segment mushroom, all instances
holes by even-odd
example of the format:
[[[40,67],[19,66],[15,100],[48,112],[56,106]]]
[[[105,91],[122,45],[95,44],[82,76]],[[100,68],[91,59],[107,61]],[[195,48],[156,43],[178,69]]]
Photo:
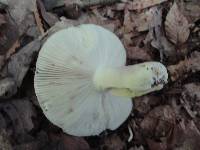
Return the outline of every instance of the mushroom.
[[[124,47],[116,35],[100,26],[91,24],[85,24],[74,27],[70,27],[59,31],[50,36],[43,45],[39,54],[36,65],[36,70],[34,80],[35,91],[40,105],[46,117],[54,124],[63,129],[63,131],[69,134],[77,136],[85,136],[98,135],[103,131],[107,129],[114,130],[120,126],[128,117],[132,109],[132,102],[131,98],[139,96],[162,89],[167,80],[168,76],[166,68],[160,62],[147,62],[130,66],[125,66],[126,58],[126,52]]]

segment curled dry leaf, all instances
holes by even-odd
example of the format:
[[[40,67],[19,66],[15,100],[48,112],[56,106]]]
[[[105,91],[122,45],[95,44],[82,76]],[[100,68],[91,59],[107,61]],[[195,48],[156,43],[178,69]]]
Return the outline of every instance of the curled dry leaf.
[[[197,127],[193,121],[181,121],[180,123],[176,124],[174,128],[168,141],[168,146],[169,149],[178,150],[199,150],[200,142],[200,133]]]
[[[102,149],[115,150],[123,150],[124,149],[126,145],[120,138],[117,134],[113,134],[115,135],[108,136],[104,139],[104,143],[102,147]]]
[[[23,140],[25,134],[31,131],[34,127],[34,125],[32,119],[37,116],[34,108],[30,101],[28,99],[24,99],[16,100],[16,99],[11,101],[3,103],[0,104],[0,118],[1,122],[4,122],[4,126],[1,125],[1,128],[5,128],[9,130],[11,130],[10,131],[17,140],[18,141]],[[21,136],[21,137],[19,136],[20,134]]]
[[[44,35],[45,32],[43,27],[42,20],[40,17],[39,12],[37,7],[35,7],[35,9],[33,13],[34,13],[35,20],[38,28],[41,34]]]
[[[195,100],[200,101],[200,85],[193,83],[188,83],[190,84],[185,84],[184,87],[184,94],[188,95],[192,100],[193,102]]]
[[[137,47],[130,46],[126,46],[127,54],[127,56],[129,59],[140,60],[148,61],[151,60],[151,56],[147,53],[148,52],[143,49],[136,46]]]
[[[167,148],[167,143],[163,142],[164,143],[153,141],[155,140],[147,139],[147,145],[148,143],[149,150],[166,150]]]
[[[180,6],[181,11],[187,19],[188,19],[189,23],[193,23],[199,19],[200,17],[200,4],[198,0],[183,1],[181,0],[180,3],[176,3]]]
[[[164,34],[164,32],[162,26],[162,9],[160,9],[157,7],[153,9],[152,8],[153,14],[153,16],[151,21],[150,22],[149,29],[149,33],[148,33],[144,42],[146,44],[150,42],[152,46],[158,50],[159,50],[160,54],[160,60],[163,61],[164,55],[170,58],[175,58],[174,56],[176,53],[174,46],[167,40]],[[173,57],[170,57],[171,56]]]
[[[0,14],[0,27],[1,25],[6,23],[6,19],[4,15]]]
[[[51,27],[51,26],[55,25],[55,23],[59,21],[58,17],[51,13],[46,11],[46,10],[42,1],[41,0],[37,0],[37,5],[39,10],[41,14],[42,19]]]
[[[24,47],[17,53],[13,55],[8,63],[8,71],[10,75],[14,78],[17,87],[21,87],[20,86],[29,68],[29,66],[36,55],[40,48],[40,40],[37,39],[28,44]],[[14,92],[13,94],[15,94]]]
[[[175,122],[175,114],[172,108],[168,105],[165,105],[157,107],[148,113],[143,120],[140,125],[142,130],[142,131],[146,137],[149,137],[154,136],[158,138],[162,137],[166,137],[169,133],[173,126]]]
[[[165,27],[166,35],[171,42],[178,45],[179,44],[183,44],[188,38],[190,33],[188,20],[186,18],[180,11],[176,3],[174,3],[167,15],[165,23]]]
[[[6,59],[9,59],[11,55],[15,53],[16,49],[20,47],[20,43],[18,39],[17,39],[14,44],[10,47],[6,54]]]
[[[135,24],[136,26],[136,30],[140,32],[147,31],[149,28],[155,14],[157,10],[157,8],[155,7],[153,7],[149,9],[138,14],[138,13],[134,15]]]
[[[152,95],[145,95],[147,96],[138,97],[134,99],[134,109],[138,111],[137,112],[140,114],[138,115],[144,115],[150,111],[152,107],[157,105],[159,104],[161,100],[159,99],[160,98]]]
[[[17,87],[15,86],[15,82],[12,78],[6,77],[8,78],[2,79],[0,81],[0,98],[7,98],[11,96],[12,94],[17,92]]]
[[[127,9],[125,9],[124,12],[124,22],[123,23],[124,27],[123,25],[124,29],[124,33],[131,33],[129,32],[133,31],[134,23],[131,17],[131,14],[129,10]]]
[[[64,149],[69,150],[90,150],[90,148],[87,142],[81,137],[76,137],[63,134],[62,134],[61,138],[62,136],[61,140],[63,144],[64,148],[63,150],[66,150]]]
[[[13,150],[13,148],[10,141],[8,133],[3,129],[3,131],[1,128],[0,135],[0,149],[5,150]]]
[[[141,10],[152,6],[157,5],[166,1],[169,1],[167,0],[134,0],[131,4],[130,2],[129,9],[134,10]]]
[[[177,64],[176,65],[172,65],[168,67],[168,70],[171,76],[170,77],[172,81],[175,81],[180,78],[184,78],[188,76],[191,72],[195,72],[200,71],[200,65],[199,67],[200,57],[200,52],[195,51],[195,52],[192,53],[191,58],[181,61]]]

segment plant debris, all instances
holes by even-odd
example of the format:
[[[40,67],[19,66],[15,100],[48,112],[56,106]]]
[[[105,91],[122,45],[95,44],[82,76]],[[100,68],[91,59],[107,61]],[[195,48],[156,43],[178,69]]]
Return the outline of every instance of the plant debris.
[[[175,44],[183,44],[188,38],[190,33],[188,20],[184,17],[184,15],[180,12],[176,3],[174,3],[167,15],[166,17],[165,24],[165,28],[166,34],[169,40]]]

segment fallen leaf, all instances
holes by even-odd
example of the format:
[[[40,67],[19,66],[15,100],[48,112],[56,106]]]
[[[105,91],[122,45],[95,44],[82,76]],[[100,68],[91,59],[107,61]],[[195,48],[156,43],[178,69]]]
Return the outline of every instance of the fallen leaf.
[[[178,2],[177,4],[179,7],[181,11],[182,12],[189,22],[189,23],[193,23],[197,21],[200,17],[200,4],[198,0],[186,1],[179,0],[179,4]]]
[[[35,40],[40,34],[40,33],[36,24],[35,18],[34,16],[34,12],[36,9],[36,0],[18,0],[12,1],[14,0],[8,0],[8,4],[9,4],[8,10],[9,14],[12,19],[13,23],[14,22],[17,29],[20,37],[26,35],[33,37]],[[12,32],[14,32],[13,30]]]
[[[151,60],[151,56],[143,49],[138,47],[129,46],[125,46],[127,51],[127,58],[135,60],[140,60],[147,61]]]
[[[195,52],[192,53],[190,58],[179,62],[178,64],[174,65],[168,66],[168,70],[170,75],[170,77],[172,81],[176,81],[176,80],[181,78],[185,78],[189,75],[190,75],[191,71],[193,73],[200,71],[200,64],[199,66],[200,58],[200,52],[195,51]]]
[[[180,11],[176,3],[174,3],[167,15],[165,22],[165,27],[166,35],[171,42],[177,45],[185,43],[188,38],[190,33],[188,20],[186,18]]]
[[[155,8],[153,12],[153,17],[150,23],[149,27],[149,31],[147,35],[145,40],[144,41],[145,44],[151,43],[152,46],[158,50],[160,54],[160,58],[161,62],[163,61],[164,57],[165,56],[171,59],[176,59],[176,57],[174,57],[176,54],[175,48],[166,38],[163,30],[162,23],[162,9],[156,8]]]
[[[72,19],[78,19],[81,15],[81,8],[78,4],[74,3],[74,1],[65,0],[65,7],[64,12],[66,17]]]
[[[43,19],[51,28],[54,24],[55,26],[55,23],[59,21],[58,17],[55,15],[49,12],[47,12],[44,6],[42,1],[41,0],[37,0],[37,5]]]
[[[4,15],[0,14],[0,27],[1,25],[6,23],[6,19]]]
[[[119,25],[120,25],[120,21],[118,20],[110,20],[100,14],[98,10],[94,9],[92,11],[92,15],[91,13],[87,15],[86,20],[83,22],[86,23],[99,25],[111,31],[112,32],[114,32]]]
[[[169,149],[180,150],[198,150],[200,145],[200,133],[193,121],[188,121],[188,124],[186,121],[182,121],[182,122],[176,125],[173,132],[172,131],[171,139],[169,139],[168,147]]]
[[[158,137],[156,138],[166,137],[169,133],[175,122],[175,114],[172,108],[168,105],[165,105],[157,107],[152,110],[145,116],[140,125],[142,133],[148,138],[149,137]]]
[[[16,83],[17,87],[21,87],[20,86],[29,68],[29,66],[36,55],[36,54],[39,50],[41,45],[40,40],[37,39],[26,45],[26,46],[19,50],[19,52],[13,55],[8,63],[8,71],[11,76],[12,74],[12,76]]]
[[[0,80],[0,98],[8,98],[15,94],[17,92],[17,88],[15,82],[12,78],[6,77],[8,78],[5,78]]]
[[[153,140],[149,139],[147,139],[147,143],[148,143],[149,150],[167,150],[167,143],[163,142],[164,143],[160,142],[157,142]]]
[[[129,9],[132,10],[141,10],[152,6],[157,5],[164,2],[169,1],[167,0],[135,0],[129,5]]]
[[[9,136],[5,129],[1,129],[0,134],[0,149],[5,150],[13,150],[13,148],[11,144]]]
[[[5,63],[5,55],[0,55],[0,70],[1,70]]]
[[[135,98],[134,101],[134,109],[138,111],[137,112],[140,114],[138,115],[144,115],[148,113],[151,109],[153,107],[159,104],[161,100],[157,97],[155,96],[147,95],[149,96],[144,96]]]
[[[38,9],[36,6],[34,11],[33,11],[36,23],[39,30],[42,36],[43,36],[45,32],[43,27],[42,20],[40,17],[40,15],[38,11]]]
[[[124,33],[131,33],[129,32],[133,31],[134,23],[131,17],[131,12],[126,8],[125,7],[124,14],[124,19],[123,23]]]
[[[34,108],[33,106],[28,99],[14,99],[14,100],[7,102],[1,103],[0,106],[0,114],[4,117],[1,119],[5,120],[5,121],[6,128],[12,136],[12,138],[19,142],[23,142],[29,136],[28,134],[34,127],[33,121],[32,119],[37,116]]]
[[[193,83],[188,83],[190,84],[185,84],[184,87],[184,94],[190,97],[192,100],[192,101],[196,100],[194,101],[200,101],[200,85]]]
[[[2,55],[6,55],[6,54],[8,50],[8,49],[12,47],[12,45],[14,45],[17,40],[19,36],[19,33],[15,23],[10,19],[6,18],[8,19],[6,22],[6,24],[0,26],[0,48],[1,46],[0,54]]]
[[[80,137],[76,137],[68,135],[62,134],[62,138],[61,139],[66,150],[90,150],[90,148],[88,144],[84,139]]]
[[[141,32],[149,30],[150,25],[155,14],[157,10],[157,8],[155,7],[153,7],[149,9],[138,14],[138,13],[135,14],[133,20],[135,20],[134,23],[135,21],[136,30],[139,32]],[[133,18],[133,15],[132,16]]]
[[[11,55],[15,53],[16,49],[20,47],[20,43],[19,40],[15,40],[17,41],[12,45],[13,46],[9,48],[6,54],[6,60],[10,58]]]
[[[43,3],[44,1],[44,5],[47,10],[48,11],[54,9],[52,8],[60,7],[65,5],[65,0],[55,0],[57,1],[53,0],[44,0]]]
[[[126,145],[120,138],[117,134],[112,134],[114,135],[107,136],[105,137],[104,142],[102,145],[102,149],[113,150],[122,150],[124,149]]]
[[[129,149],[130,150],[145,150],[143,146],[142,145],[140,146],[135,146]]]

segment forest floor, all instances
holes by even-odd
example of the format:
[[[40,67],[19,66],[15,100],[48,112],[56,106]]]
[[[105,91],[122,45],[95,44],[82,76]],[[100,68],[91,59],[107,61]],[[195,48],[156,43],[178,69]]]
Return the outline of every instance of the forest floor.
[[[200,150],[200,4],[199,0],[108,0],[96,0],[92,1],[86,0],[5,0],[0,0],[0,150],[99,150]],[[93,137],[76,137],[65,134],[61,129],[49,122],[42,112],[35,96],[33,80],[37,56],[43,42],[53,33],[58,30],[83,23],[91,23],[100,25],[115,33],[121,40],[126,48],[127,56],[127,65],[148,61],[160,61],[167,67],[169,75],[169,83],[160,91],[151,93],[141,97],[132,99],[134,106],[131,114],[125,123],[121,127],[114,131],[105,131],[101,135]]]

